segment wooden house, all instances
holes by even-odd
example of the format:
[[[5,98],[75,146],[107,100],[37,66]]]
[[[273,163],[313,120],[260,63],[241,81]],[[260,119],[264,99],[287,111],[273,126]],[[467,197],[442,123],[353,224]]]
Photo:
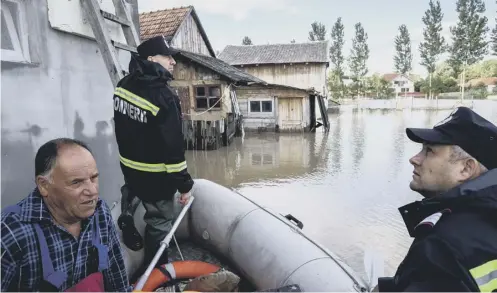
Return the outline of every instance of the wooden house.
[[[142,41],[157,36],[164,36],[169,45],[180,50],[180,54],[175,57],[177,64],[173,72],[174,80],[170,83],[177,91],[181,101],[184,121],[184,132],[187,149],[193,149],[212,150],[229,144],[236,133],[240,133],[241,127],[241,117],[233,86],[247,85],[249,83],[263,83],[265,82],[244,72],[220,60],[215,58],[215,53],[197,14],[193,6],[184,7],[141,13],[139,17],[140,21],[140,37]]]
[[[140,38],[143,41],[156,36],[164,36],[166,40],[172,47],[199,54],[215,57],[216,55],[198,16],[193,6],[183,7],[154,11],[152,12],[141,13],[139,17],[140,25]]]
[[[231,65],[241,69],[269,83],[289,86],[304,89],[312,89],[324,97],[327,98],[327,68],[329,67],[328,56],[328,44],[326,40],[321,42],[297,43],[281,44],[228,46],[220,53],[219,58]]]
[[[300,131],[313,131],[322,124],[328,129],[327,102],[326,70],[329,65],[327,58],[327,41],[310,43],[259,45],[227,46],[219,56],[219,58],[240,69],[267,82],[269,87],[247,87],[238,88],[237,92],[244,121],[245,128],[249,130]]]
[[[264,85],[264,81],[231,66],[219,59],[204,55],[181,50],[175,57],[177,63],[174,70],[174,79],[170,85],[176,89],[180,98],[184,122],[184,131],[187,149],[212,150],[230,144],[234,135],[241,132],[241,114],[235,91],[236,87],[249,85],[254,83]]]
[[[236,92],[245,130],[263,132],[267,131],[282,132],[311,132],[315,131],[318,125],[316,118],[316,112],[311,110],[316,108],[316,102],[319,95],[311,89],[302,89],[285,85],[271,84],[264,85],[258,84],[240,87],[236,88]]]

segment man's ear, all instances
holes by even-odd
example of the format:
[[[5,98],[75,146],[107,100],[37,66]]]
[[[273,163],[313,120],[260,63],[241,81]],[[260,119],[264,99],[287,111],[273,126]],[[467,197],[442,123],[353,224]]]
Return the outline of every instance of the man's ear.
[[[147,59],[148,61],[153,62],[154,62],[154,61],[152,56],[148,56]]]
[[[47,178],[43,176],[37,176],[36,179],[36,184],[40,192],[40,193],[43,197],[47,197],[48,195],[48,191],[49,183],[48,178]]]
[[[464,160],[463,164],[463,169],[461,170],[461,174],[463,181],[465,181],[473,178],[477,176],[478,174],[479,165],[477,161],[473,158],[469,158]]]

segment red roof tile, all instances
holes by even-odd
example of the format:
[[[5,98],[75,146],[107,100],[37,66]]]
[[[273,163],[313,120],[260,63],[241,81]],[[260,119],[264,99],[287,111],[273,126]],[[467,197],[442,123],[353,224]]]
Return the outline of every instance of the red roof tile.
[[[183,7],[161,10],[143,13],[139,14],[140,28],[140,37],[142,41],[149,39],[153,37],[162,35],[166,37],[172,37],[176,32],[182,22],[191,10],[192,6]]]

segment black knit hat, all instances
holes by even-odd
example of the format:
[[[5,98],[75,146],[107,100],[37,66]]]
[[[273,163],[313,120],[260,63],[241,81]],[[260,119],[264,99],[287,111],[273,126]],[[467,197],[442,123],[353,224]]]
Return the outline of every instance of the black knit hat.
[[[158,36],[147,40],[141,43],[137,48],[138,53],[141,57],[145,59],[151,56],[159,55],[170,56],[174,55],[178,53],[178,51],[170,47],[167,43],[163,36]]]

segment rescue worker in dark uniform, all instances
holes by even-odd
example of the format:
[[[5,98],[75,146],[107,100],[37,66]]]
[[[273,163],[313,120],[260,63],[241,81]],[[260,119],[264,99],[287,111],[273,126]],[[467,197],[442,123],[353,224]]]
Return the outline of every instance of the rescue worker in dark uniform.
[[[173,216],[173,199],[177,190],[181,194],[179,200],[182,205],[187,203],[194,182],[188,172],[184,152],[184,143],[182,129],[182,115],[179,99],[169,83],[173,78],[172,74],[175,63],[173,56],[177,51],[168,46],[163,37],[159,36],[148,40],[139,45],[137,49],[138,54],[133,54],[130,64],[130,74],[119,81],[113,96],[115,131],[120,157],[120,164],[130,196],[137,197],[142,201],[146,211],[144,218],[146,229],[144,238],[145,254],[145,265],[149,264],[160,246],[160,243],[170,230],[172,226]],[[124,214],[118,221],[124,235],[136,230],[130,214]],[[158,264],[167,263],[167,249],[159,260]]]
[[[407,135],[412,141],[423,144],[420,152],[409,160],[414,167],[410,188],[426,198],[404,206],[399,209],[410,235],[414,240],[405,258],[398,268],[394,277],[379,278],[376,290],[381,292],[420,291],[428,292],[443,291],[497,292],[497,127],[468,108],[460,106],[446,119],[431,129],[407,128]]]

